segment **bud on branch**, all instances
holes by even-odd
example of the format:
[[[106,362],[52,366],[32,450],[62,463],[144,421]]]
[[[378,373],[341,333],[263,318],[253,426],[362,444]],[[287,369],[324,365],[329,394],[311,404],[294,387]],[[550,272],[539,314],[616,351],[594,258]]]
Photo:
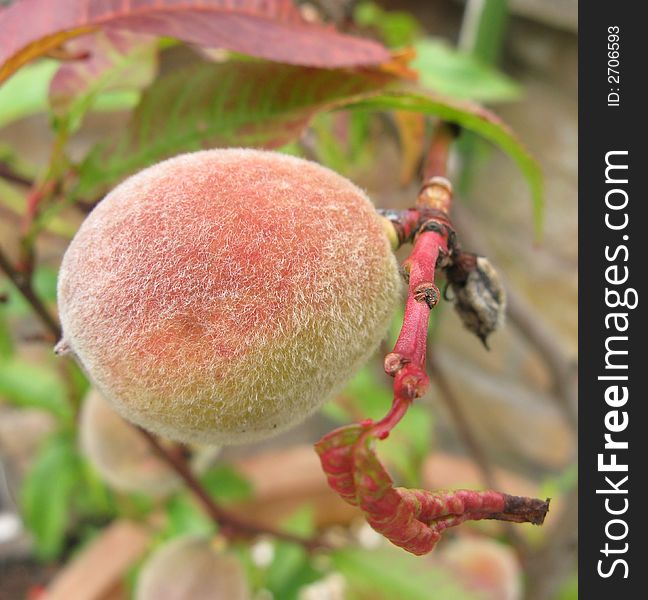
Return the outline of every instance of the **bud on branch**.
[[[416,555],[426,554],[434,548],[444,530],[470,520],[492,519],[520,523],[543,524],[550,502],[489,491],[460,490],[435,492],[395,487],[391,478],[377,457],[374,448],[375,440],[385,439],[402,418],[413,401],[424,394],[430,384],[425,365],[430,310],[439,302],[440,294],[435,282],[436,268],[442,268],[455,295],[455,305],[465,325],[486,344],[486,337],[501,324],[504,308],[504,293],[494,270],[485,259],[461,251],[448,215],[452,199],[452,186],[445,176],[449,148],[455,132],[443,122],[439,127],[428,154],[426,180],[420,191],[415,208],[402,211],[383,211],[394,249],[405,243],[414,243],[412,253],[403,265],[403,273],[408,282],[408,294],[402,328],[393,351],[385,357],[384,366],[386,373],[394,378],[394,399],[390,412],[379,422],[368,421],[336,429],[314,445],[330,486],[347,502],[361,509],[372,527],[396,545]]]

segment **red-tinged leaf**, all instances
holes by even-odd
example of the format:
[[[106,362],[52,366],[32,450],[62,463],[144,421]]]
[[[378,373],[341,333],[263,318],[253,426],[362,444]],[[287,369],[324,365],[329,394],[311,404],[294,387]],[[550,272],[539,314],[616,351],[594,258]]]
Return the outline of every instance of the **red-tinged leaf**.
[[[50,0],[20,0],[0,12],[0,83],[24,64],[58,47],[67,40],[89,32],[111,28],[178,38],[184,41],[208,47],[219,47],[270,60],[292,64],[330,68],[380,64],[390,60],[390,53],[379,43],[342,34],[327,26],[306,23],[290,0],[79,0],[75,2],[54,2]]]
[[[315,445],[315,449],[320,459],[322,467],[331,488],[339,494],[348,504],[357,505],[356,484],[354,479],[353,460],[354,448],[362,434],[366,431],[366,427],[359,425],[349,425],[335,430],[325,436]]]
[[[66,46],[67,50],[87,57],[83,59],[65,62],[58,69],[50,84],[49,95],[50,105],[55,116],[67,120],[67,127],[70,132],[76,129],[82,117],[100,93],[142,89],[151,84],[157,71],[157,57],[158,41],[153,36],[113,30],[108,30],[70,40]]]
[[[448,122],[455,123],[493,143],[505,152],[514,160],[526,179],[531,191],[534,221],[537,237],[541,236],[544,205],[543,178],[541,168],[510,127],[491,111],[474,102],[458,100],[412,86],[402,86],[401,88],[372,94],[363,99],[351,99],[348,105],[379,110],[402,110],[435,115]]]
[[[129,129],[114,147],[100,148],[90,155],[81,168],[80,195],[96,195],[98,187],[113,183],[128,174],[171,155],[213,146],[247,146],[275,148],[297,139],[318,112],[329,110],[354,98],[382,89],[395,80],[392,76],[376,71],[357,72],[324,70],[261,62],[231,61],[223,63],[202,63],[162,76],[145,92]]]
[[[549,501],[508,495],[489,490],[483,491],[462,490],[433,492],[419,489],[394,488],[392,479],[378,458],[373,447],[375,441],[372,427],[369,423],[346,426],[329,433],[314,446],[331,488],[349,503],[360,508],[364,513],[370,526],[383,535],[394,544],[416,555],[426,554],[434,548],[445,530],[470,520],[493,519],[521,523],[542,524],[549,508]]]
[[[402,83],[402,79],[386,74],[382,70],[336,71],[267,63],[230,61],[223,63],[203,63],[167,75],[157,80],[145,93],[126,139],[122,139],[117,152],[105,147],[94,152],[83,165],[80,193],[92,195],[98,191],[93,187],[113,183],[128,174],[173,154],[214,146],[250,146],[274,148],[296,139],[318,113],[344,108],[358,107],[379,110],[400,110],[434,115],[472,131],[497,145],[515,160],[531,186],[537,224],[540,228],[542,209],[542,176],[539,166],[510,128],[493,113],[474,103],[456,100]]]

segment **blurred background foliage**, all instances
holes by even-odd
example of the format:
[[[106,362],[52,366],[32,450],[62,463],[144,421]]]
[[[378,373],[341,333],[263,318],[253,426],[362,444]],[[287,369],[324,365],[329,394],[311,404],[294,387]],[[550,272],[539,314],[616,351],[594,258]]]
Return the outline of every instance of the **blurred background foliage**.
[[[412,409],[379,451],[399,485],[430,488],[485,487],[493,477],[505,492],[554,498],[546,527],[511,530],[486,521],[451,532],[431,555],[418,559],[388,545],[327,489],[311,444],[335,425],[384,415],[391,401],[390,381],[381,371],[382,358],[396,339],[403,313],[395,316],[390,338],[341,395],[300,428],[261,445],[227,449],[207,458],[195,472],[211,495],[235,514],[306,536],[320,531],[336,550],[312,555],[299,545],[266,537],[228,546],[187,488],[172,487],[162,494],[117,485],[80,441],[80,427],[92,427],[81,417],[90,386],[76,364],[53,356],[53,341],[7,278],[0,279],[0,599],[47,598],[114,600],[136,594],[140,572],[169,541],[190,535],[209,540],[205,552],[236,557],[246,582],[240,598],[289,600],[394,599],[574,600],[577,596],[575,568],[574,363],[576,336],[575,70],[576,46],[572,5],[538,0],[416,3],[412,0],[300,2],[301,14],[310,21],[334,23],[340,30],[373,37],[393,49],[416,49],[408,68],[418,71],[420,86],[453,99],[493,104],[540,160],[545,174],[546,202],[543,245],[532,243],[540,213],[536,197],[535,227],[528,208],[528,187],[512,163],[476,134],[463,132],[452,165],[462,201],[455,217],[465,248],[489,255],[507,277],[511,294],[510,325],[494,338],[490,354],[463,330],[454,313],[441,305],[433,314],[431,353],[444,382]],[[431,120],[421,113],[364,106],[334,111],[335,85],[321,98],[322,82],[312,85],[295,70],[223,50],[207,50],[165,38],[127,36],[117,41],[98,32],[89,43],[100,46],[103,65],[95,72],[71,61],[43,58],[24,67],[0,87],[0,230],[1,247],[16,264],[36,258],[31,279],[35,293],[52,313],[56,306],[56,273],[63,250],[94,201],[127,174],[166,155],[210,145],[257,145],[273,135],[285,152],[317,160],[366,187],[378,206],[404,208],[412,204]],[[112,464],[140,483],[157,467],[154,458],[133,450],[134,464]],[[92,435],[124,453],[127,437],[99,427]],[[32,190],[41,192],[43,209],[32,222],[24,221]],[[298,116],[309,126],[293,134],[290,119]],[[67,49],[83,50],[88,38],[77,38]],[[262,88],[249,75],[270,72]],[[173,104],[178,94],[193,94],[186,105]],[[63,190],[48,189],[47,181],[58,181]],[[205,449],[186,450],[198,457]]]

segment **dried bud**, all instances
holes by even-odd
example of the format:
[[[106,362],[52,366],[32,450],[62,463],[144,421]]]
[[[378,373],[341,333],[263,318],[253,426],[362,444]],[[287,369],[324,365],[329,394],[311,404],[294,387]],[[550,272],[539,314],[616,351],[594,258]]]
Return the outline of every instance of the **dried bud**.
[[[461,253],[447,272],[448,280],[454,295],[455,307],[465,326],[477,336],[488,349],[487,337],[503,324],[506,304],[506,297],[504,288],[496,271],[490,262],[484,257],[466,253]]]

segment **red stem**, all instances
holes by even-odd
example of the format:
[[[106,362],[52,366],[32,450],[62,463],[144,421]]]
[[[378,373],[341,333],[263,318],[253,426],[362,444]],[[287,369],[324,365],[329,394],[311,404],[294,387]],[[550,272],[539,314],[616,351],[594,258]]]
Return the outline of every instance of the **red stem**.
[[[399,336],[392,353],[399,355],[403,360],[424,368],[425,361],[427,332],[430,313],[430,308],[424,301],[418,300],[415,296],[416,290],[422,285],[434,285],[436,264],[440,250],[447,252],[447,241],[439,233],[432,231],[421,233],[416,242],[412,254],[405,264],[405,268],[409,273],[409,283],[408,294],[403,323]]]
[[[424,554],[432,550],[444,530],[468,520],[490,519],[541,524],[548,509],[548,501],[513,497],[493,491],[459,491],[443,493],[397,488],[373,450],[373,440],[386,438],[406,413],[413,400],[423,395],[430,383],[425,369],[430,310],[437,304],[440,295],[435,283],[437,265],[449,255],[449,239],[452,229],[448,215],[452,200],[452,186],[445,178],[447,161],[455,130],[442,122],[431,144],[425,168],[426,177],[414,210],[384,213],[393,224],[400,244],[414,240],[413,251],[403,266],[408,278],[408,294],[402,328],[393,351],[385,356],[384,366],[386,373],[394,377],[394,399],[389,413],[379,422],[365,421],[359,424],[341,428],[325,436],[315,447],[330,485],[346,501],[362,510],[371,526],[395,544],[416,555]]]
[[[434,177],[446,177],[449,157],[452,144],[457,134],[457,130],[456,126],[444,122],[440,122],[435,130],[427,155],[424,168],[424,180]]]

